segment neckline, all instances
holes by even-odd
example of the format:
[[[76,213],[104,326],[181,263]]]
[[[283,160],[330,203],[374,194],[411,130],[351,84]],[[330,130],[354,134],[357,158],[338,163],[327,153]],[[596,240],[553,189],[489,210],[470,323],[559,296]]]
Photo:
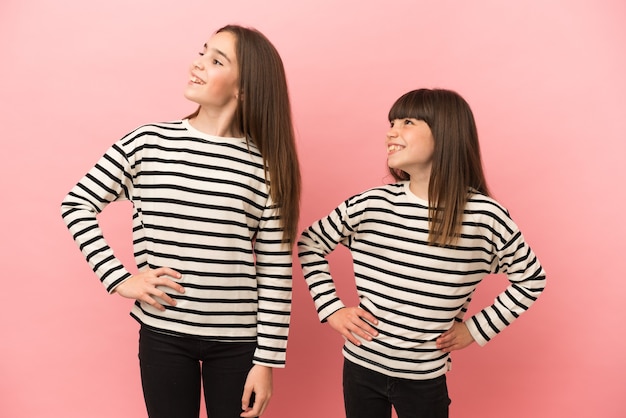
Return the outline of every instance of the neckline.
[[[428,201],[421,198],[416,195],[411,191],[409,186],[410,182],[409,180],[406,180],[402,182],[404,191],[407,196],[409,200],[413,201],[422,205],[428,207]]]
[[[182,123],[185,128],[195,136],[208,140],[216,142],[216,141],[235,142],[239,143],[241,142],[245,142],[245,137],[228,137],[212,135],[201,131],[195,128],[190,122],[188,118],[184,118],[186,119],[182,119]]]

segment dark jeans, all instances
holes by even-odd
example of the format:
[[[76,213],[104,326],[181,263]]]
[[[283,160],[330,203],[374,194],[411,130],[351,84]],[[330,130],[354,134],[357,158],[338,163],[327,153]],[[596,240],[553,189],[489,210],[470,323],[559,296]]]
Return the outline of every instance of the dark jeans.
[[[200,409],[201,387],[203,386],[207,412],[211,418],[237,418],[241,412],[241,399],[246,378],[251,366],[256,343],[234,343],[207,341],[194,338],[172,336],[152,331],[142,327],[140,331],[139,354],[143,391],[149,418],[198,418]]]
[[[392,405],[399,418],[448,418],[449,400],[445,375],[430,380],[415,380],[390,377],[344,360],[343,377],[344,402],[347,418],[390,418]]]

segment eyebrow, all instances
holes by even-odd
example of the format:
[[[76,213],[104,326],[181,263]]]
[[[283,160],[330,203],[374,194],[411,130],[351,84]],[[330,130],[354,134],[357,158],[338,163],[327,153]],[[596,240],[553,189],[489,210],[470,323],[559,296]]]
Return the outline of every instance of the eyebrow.
[[[215,48],[210,49],[214,51],[218,54],[222,56],[230,63],[232,63],[229,57],[222,51],[216,48]],[[203,46],[205,50],[207,50],[208,46],[205,42]]]

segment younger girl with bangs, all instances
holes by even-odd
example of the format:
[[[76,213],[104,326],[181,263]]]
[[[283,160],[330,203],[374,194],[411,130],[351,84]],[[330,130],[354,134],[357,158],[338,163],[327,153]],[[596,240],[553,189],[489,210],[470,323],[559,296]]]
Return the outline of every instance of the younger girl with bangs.
[[[389,113],[390,128],[385,141],[389,171],[397,182],[368,190],[347,199],[326,217],[316,222],[303,232],[298,243],[299,257],[306,281],[321,321],[326,322],[345,338],[343,380],[345,410],[348,418],[389,418],[393,406],[399,418],[436,418],[448,416],[449,402],[445,373],[450,369],[450,352],[464,348],[475,342],[483,346],[530,307],[545,288],[545,275],[541,265],[504,207],[490,197],[483,171],[475,122],[468,103],[454,91],[421,89],[406,93],[395,102]],[[346,246],[352,254],[359,306],[346,307],[337,294],[326,256],[340,244]],[[464,317],[473,292],[484,277],[494,273],[506,273],[510,283],[492,304],[469,318]]]
[[[272,369],[284,367],[291,308],[292,280],[292,246],[297,236],[300,190],[300,175],[284,67],[278,52],[264,35],[253,29],[229,24],[212,34],[191,64],[184,96],[199,107],[185,119],[142,125],[115,143],[64,199],[61,214],[79,247],[108,292],[136,300],[130,315],[140,323],[139,356],[144,398],[150,418],[198,418],[201,394],[203,388],[207,414],[211,418],[258,417],[264,412],[272,394]],[[116,256],[103,237],[96,216],[111,202],[125,199],[133,203],[133,242],[136,266],[131,273]]]

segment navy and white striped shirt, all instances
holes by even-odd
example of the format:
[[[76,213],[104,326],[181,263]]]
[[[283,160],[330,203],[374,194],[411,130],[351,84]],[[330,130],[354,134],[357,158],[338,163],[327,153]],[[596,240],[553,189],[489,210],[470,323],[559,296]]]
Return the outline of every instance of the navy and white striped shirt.
[[[130,315],[155,331],[219,341],[257,342],[254,363],[273,367],[284,367],[291,306],[292,280],[292,261],[291,246],[281,242],[282,231],[276,209],[269,196],[262,157],[255,146],[241,138],[214,137],[195,130],[187,120],[141,126],[115,143],[70,192],[62,203],[62,215],[80,249],[107,290],[111,292],[132,275],[113,254],[98,225],[96,217],[109,203],[118,200],[130,200],[133,205],[133,241],[135,260],[139,269],[167,266],[181,273],[183,278],[177,282],[186,288],[184,295],[163,287],[178,304],[162,312],[145,303],[135,303]]]
[[[308,287],[322,322],[344,305],[338,296],[325,256],[341,243],[351,251],[360,306],[374,315],[380,321],[375,327],[380,334],[371,341],[363,341],[359,347],[346,340],[343,351],[345,357],[355,363],[389,376],[413,379],[431,379],[448,371],[449,355],[436,348],[436,339],[456,321],[462,321],[475,288],[485,276],[492,273],[505,273],[511,283],[493,303],[466,321],[469,331],[479,345],[485,344],[526,310],[537,298],[545,287],[545,274],[537,259],[506,210],[491,198],[478,194],[472,194],[465,208],[459,242],[447,247],[428,245],[428,204],[410,192],[407,181],[371,189],[348,199],[325,218],[320,220],[304,231],[298,244],[299,258]]]

